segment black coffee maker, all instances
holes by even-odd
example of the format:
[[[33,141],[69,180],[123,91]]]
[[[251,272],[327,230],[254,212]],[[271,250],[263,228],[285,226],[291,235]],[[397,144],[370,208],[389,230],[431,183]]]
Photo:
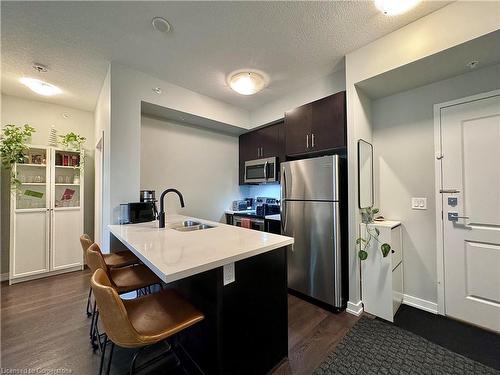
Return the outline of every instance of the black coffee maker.
[[[155,219],[158,217],[158,212],[156,204],[157,201],[155,197],[155,190],[141,190],[140,193],[140,202],[149,203],[153,206],[152,207],[154,213]]]

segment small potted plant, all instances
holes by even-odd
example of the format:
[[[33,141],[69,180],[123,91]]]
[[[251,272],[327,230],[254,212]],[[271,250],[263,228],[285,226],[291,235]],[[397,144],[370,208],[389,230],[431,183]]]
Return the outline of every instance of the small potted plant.
[[[83,143],[86,141],[86,138],[80,135],[73,132],[71,132],[64,135],[59,135],[60,141],[61,145],[62,143],[63,148],[69,151],[81,151]]]
[[[370,245],[372,240],[380,244],[380,249],[383,257],[387,257],[391,249],[390,245],[386,243],[381,244],[378,238],[380,234],[379,228],[370,228],[369,225],[374,222],[375,215],[379,212],[379,208],[369,207],[361,210],[362,221],[366,226],[366,237],[361,236],[356,239],[356,245],[359,246],[358,257],[362,260],[366,260],[368,256],[367,250]]]
[[[59,135],[60,140],[60,144],[62,145],[64,149],[68,151],[81,152],[83,148],[82,147],[86,140],[86,138],[74,132],[71,132],[63,135]],[[85,156],[80,158],[78,166],[75,166],[75,168],[79,168],[82,173],[84,170]],[[79,184],[79,175],[75,174],[75,179],[77,179]]]
[[[24,163],[27,157],[26,154],[29,148],[28,145],[32,135],[36,130],[28,124],[21,126],[19,126],[8,124],[3,127],[0,142],[0,155],[3,167],[7,169],[11,170],[11,183],[16,189],[22,184],[17,178],[12,167],[16,163]]]

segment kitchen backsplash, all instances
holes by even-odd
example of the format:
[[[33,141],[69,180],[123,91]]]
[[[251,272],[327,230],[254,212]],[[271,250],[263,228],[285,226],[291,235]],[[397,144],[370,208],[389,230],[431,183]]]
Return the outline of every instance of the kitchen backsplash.
[[[263,184],[261,185],[240,185],[240,191],[241,197],[253,197],[260,196],[273,198],[280,199],[280,184]]]

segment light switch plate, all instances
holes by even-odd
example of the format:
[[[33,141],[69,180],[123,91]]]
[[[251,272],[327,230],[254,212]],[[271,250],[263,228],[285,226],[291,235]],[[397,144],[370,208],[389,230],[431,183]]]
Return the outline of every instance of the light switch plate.
[[[224,286],[229,284],[235,281],[235,267],[234,263],[229,263],[231,264],[224,265],[223,268],[223,284]]]
[[[421,210],[426,210],[427,208],[427,198],[423,198],[415,197],[411,199],[411,205],[412,209]]]

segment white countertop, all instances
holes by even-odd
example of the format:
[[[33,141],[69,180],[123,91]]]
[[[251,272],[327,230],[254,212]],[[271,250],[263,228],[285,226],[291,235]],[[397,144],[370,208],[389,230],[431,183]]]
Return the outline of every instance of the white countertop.
[[[294,243],[293,238],[195,218],[178,215],[167,215],[165,228],[159,229],[157,221],[137,224],[119,225],[109,225],[110,231],[147,266],[159,277],[167,283],[184,278],[234,262],[273,250],[289,245]],[[178,231],[172,228],[175,224],[187,219],[216,226],[215,228],[185,232]]]
[[[225,213],[228,214],[239,214],[244,213],[242,214],[249,213],[254,213],[256,212],[255,208],[254,210],[242,210],[238,211],[232,210],[226,210]]]

